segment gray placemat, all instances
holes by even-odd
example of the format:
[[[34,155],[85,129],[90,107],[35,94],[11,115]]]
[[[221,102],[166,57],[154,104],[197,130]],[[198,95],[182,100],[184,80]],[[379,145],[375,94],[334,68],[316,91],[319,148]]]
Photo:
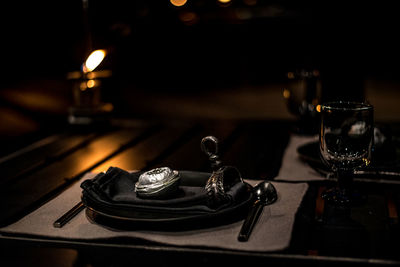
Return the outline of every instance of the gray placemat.
[[[324,180],[328,178],[322,176],[312,168],[308,164],[301,160],[296,149],[300,146],[308,143],[313,142],[318,140],[318,136],[305,136],[291,135],[290,139],[282,160],[282,164],[278,176],[273,180],[280,181],[307,181]]]
[[[42,237],[69,239],[92,240],[119,237],[133,237],[164,244],[180,246],[197,246],[239,250],[264,252],[282,250],[289,246],[296,212],[308,187],[306,183],[293,184],[273,182],[278,192],[278,201],[265,208],[248,242],[238,242],[237,237],[243,221],[227,225],[211,228],[189,231],[172,232],[150,231],[115,231],[90,222],[86,217],[85,212],[80,213],[62,228],[53,228],[53,222],[77,203],[80,199],[81,192],[80,183],[85,179],[92,178],[96,174],[88,173],[83,179],[54,199],[15,223],[0,229],[0,233],[13,233],[34,235]],[[260,181],[248,181],[253,186]]]

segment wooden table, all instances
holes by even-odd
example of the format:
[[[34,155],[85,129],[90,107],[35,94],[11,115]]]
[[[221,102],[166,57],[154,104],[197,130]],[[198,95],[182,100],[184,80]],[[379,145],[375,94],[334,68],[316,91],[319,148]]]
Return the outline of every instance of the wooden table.
[[[0,225],[4,226],[14,222],[36,209],[62,192],[86,173],[104,171],[110,166],[116,166],[126,170],[146,170],[161,166],[168,166],[177,170],[210,171],[208,159],[200,149],[201,138],[208,135],[215,135],[221,142],[221,156],[224,163],[238,167],[244,177],[248,179],[272,179],[278,174],[284,151],[291,134],[292,121],[217,121],[165,121],[161,122],[122,120],[114,120],[110,124],[85,127],[68,127],[54,135],[48,136],[0,160]],[[226,250],[155,245],[136,240],[121,243],[72,241],[65,241],[20,235],[1,235],[0,240],[6,263],[22,261],[7,254],[23,247],[31,257],[36,252],[41,255],[42,262],[56,263],[71,254],[71,248],[78,267],[89,263],[95,266],[108,266],[116,260],[120,263],[137,261],[146,257],[153,263],[163,264],[186,265],[189,261],[195,265],[203,265],[221,261],[249,265],[254,263],[304,265],[334,265],[338,264],[357,265],[398,265],[400,261],[398,240],[400,240],[399,223],[397,213],[400,206],[400,186],[393,184],[360,183],[372,201],[365,207],[355,209],[357,218],[366,222],[364,226],[323,219],[325,206],[319,194],[329,183],[325,181],[309,182],[309,189],[297,214],[291,244],[287,250],[271,253],[258,253],[231,251]],[[381,210],[383,221],[371,221],[368,214]],[[58,254],[58,259],[51,257]]]

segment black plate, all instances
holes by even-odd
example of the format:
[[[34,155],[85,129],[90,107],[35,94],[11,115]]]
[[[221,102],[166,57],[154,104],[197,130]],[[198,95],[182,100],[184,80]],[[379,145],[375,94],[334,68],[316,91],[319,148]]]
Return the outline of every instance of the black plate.
[[[392,146],[388,146],[373,150],[371,163],[368,167],[359,170],[355,172],[355,177],[362,178],[382,178],[389,179],[400,180],[400,162],[397,155],[399,151],[398,147],[393,144]],[[331,171],[322,161],[320,157],[319,150],[319,142],[311,142],[300,146],[296,149],[300,158],[320,173],[324,175],[331,172]]]
[[[398,150],[397,146],[393,143],[392,145],[379,148],[374,148],[372,154],[371,166],[377,167],[381,166],[385,167],[390,166],[395,166],[399,163],[397,155],[397,150]],[[301,159],[305,160],[304,161],[323,165],[323,163],[320,157],[319,150],[319,144],[318,140],[313,142],[307,143],[298,147],[297,151]]]
[[[144,209],[140,209],[130,210],[126,213],[118,213],[118,216],[111,208],[110,210],[104,209],[100,210],[86,201],[86,214],[89,220],[93,222],[110,228],[127,230],[134,229],[143,229],[182,230],[198,228],[203,228],[233,222],[244,218],[253,199],[252,186],[245,182],[246,189],[235,202],[228,206],[211,212],[196,213],[174,212],[166,212],[158,210]],[[183,178],[180,185],[186,185],[190,182],[190,186],[203,187],[210,174],[206,173],[201,173],[181,171],[182,176],[196,176],[198,178],[185,181]]]
[[[319,151],[319,143],[317,142],[311,142],[300,146],[297,148],[297,152],[301,159],[307,162],[309,162],[321,165],[321,167],[325,167],[322,162],[320,158]]]
[[[97,211],[91,207],[87,207],[86,214],[89,220],[93,222],[110,228],[123,230],[144,229],[170,230],[172,231],[194,229],[211,227],[231,223],[243,219],[247,214],[249,207],[252,203],[253,195],[251,191],[252,187],[247,184],[249,193],[244,197],[243,201],[236,204],[212,213],[208,213],[195,215],[175,214],[163,214],[159,213],[155,214],[150,212],[141,212],[133,213],[128,217],[116,216]]]

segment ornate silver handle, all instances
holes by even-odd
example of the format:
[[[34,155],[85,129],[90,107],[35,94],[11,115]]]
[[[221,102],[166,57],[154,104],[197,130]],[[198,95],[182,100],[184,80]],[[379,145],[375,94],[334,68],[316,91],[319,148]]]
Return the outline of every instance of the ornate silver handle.
[[[213,136],[206,136],[208,137],[204,137],[201,141],[201,148],[204,153],[208,156],[211,163],[211,167],[213,171],[217,171],[222,165],[222,163],[219,158],[219,142],[217,138]]]
[[[211,207],[216,207],[225,203],[230,200],[230,196],[225,192],[233,185],[238,182],[242,182],[241,176],[239,172],[236,168],[227,166],[222,166],[222,162],[219,157],[219,143],[217,138],[213,136],[206,136],[201,141],[201,148],[203,152],[207,155],[211,163],[212,173],[206,183],[205,189],[207,193],[208,197],[208,205]]]

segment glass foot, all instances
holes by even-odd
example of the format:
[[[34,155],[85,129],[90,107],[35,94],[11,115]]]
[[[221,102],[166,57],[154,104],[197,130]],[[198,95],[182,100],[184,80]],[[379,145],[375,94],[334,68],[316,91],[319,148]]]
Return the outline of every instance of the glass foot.
[[[333,204],[340,205],[360,204],[365,202],[367,197],[359,192],[360,191],[347,189],[347,188],[334,187],[327,190],[322,193],[322,198],[326,201]]]
[[[335,204],[346,205],[350,204],[351,201],[349,200],[351,199],[348,193],[348,190],[342,188],[336,187],[335,187],[327,190],[322,193],[322,197],[324,200]]]

